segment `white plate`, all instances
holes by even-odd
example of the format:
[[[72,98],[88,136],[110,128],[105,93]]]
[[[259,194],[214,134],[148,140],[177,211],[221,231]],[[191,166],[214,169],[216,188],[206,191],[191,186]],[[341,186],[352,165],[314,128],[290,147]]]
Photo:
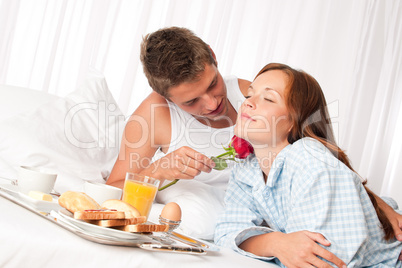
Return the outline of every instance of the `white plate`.
[[[70,223],[74,224],[75,225],[88,232],[92,233],[99,234],[115,238],[124,239],[135,240],[139,240],[143,241],[148,238],[151,243],[153,239],[141,234],[136,234],[115,229],[99,226],[85,222],[85,221],[74,219],[73,215],[74,214],[69,211],[63,208],[58,211],[60,215]]]
[[[0,184],[0,188],[14,197],[18,198],[21,201],[39,211],[48,213],[52,210],[58,211],[58,210],[62,208],[58,203],[57,199],[53,198],[52,201],[47,201],[39,200],[32,198],[29,196],[18,191],[18,186],[9,184]]]
[[[52,197],[52,201],[47,201],[39,200],[32,198],[29,196],[22,193],[19,193],[21,200],[22,200],[32,206],[36,209],[42,212],[47,212],[48,214],[51,210],[55,210],[56,211],[62,208],[58,203],[58,200]]]

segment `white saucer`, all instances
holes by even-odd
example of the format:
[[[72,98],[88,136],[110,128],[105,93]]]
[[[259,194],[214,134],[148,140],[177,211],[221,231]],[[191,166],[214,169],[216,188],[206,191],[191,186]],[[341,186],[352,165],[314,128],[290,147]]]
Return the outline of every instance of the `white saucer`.
[[[7,184],[9,183],[3,184],[4,183],[0,184],[0,190],[2,190],[15,197],[18,197],[19,195],[18,187],[17,185]]]
[[[18,191],[18,186],[10,184],[0,184],[0,189],[17,198],[21,201],[39,211],[48,213],[52,210],[58,211],[58,210],[62,208],[58,203],[57,199],[52,197],[52,201],[47,201],[39,200],[32,198],[29,196]]]
[[[47,201],[39,200],[32,198],[29,196],[22,193],[19,193],[22,200],[28,203],[34,207],[36,209],[42,212],[44,212],[48,213],[52,210],[56,210],[56,211],[62,208],[58,203],[58,200],[52,197],[52,201]]]

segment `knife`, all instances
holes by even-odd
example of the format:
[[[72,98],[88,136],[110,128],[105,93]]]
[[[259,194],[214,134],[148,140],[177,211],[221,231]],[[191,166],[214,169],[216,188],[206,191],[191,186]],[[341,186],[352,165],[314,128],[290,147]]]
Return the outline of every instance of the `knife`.
[[[197,247],[186,247],[175,245],[166,245],[158,244],[146,243],[142,243],[144,244],[139,244],[138,247],[143,248],[141,249],[156,251],[154,250],[162,251],[171,252],[192,254],[195,254],[200,255],[198,254],[205,255],[206,251],[201,248]]]
[[[217,246],[204,243],[195,239],[189,237],[176,232],[172,232],[170,236],[171,238],[175,240],[186,244],[192,246],[199,247],[212,251],[217,251],[221,250]]]

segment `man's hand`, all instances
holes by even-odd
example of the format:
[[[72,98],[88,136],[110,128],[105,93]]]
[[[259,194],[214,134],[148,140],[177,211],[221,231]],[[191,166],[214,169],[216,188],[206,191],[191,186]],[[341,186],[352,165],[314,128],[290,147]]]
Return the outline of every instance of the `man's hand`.
[[[395,236],[398,241],[402,241],[402,215],[399,214],[395,211],[393,210],[389,212],[388,211],[387,216],[391,223]]]
[[[215,163],[208,157],[188,147],[184,146],[168,154],[152,164],[152,174],[157,178],[161,178],[170,180],[177,179],[192,179],[196,176],[202,172],[210,172],[215,165]]]
[[[395,236],[398,241],[402,241],[402,216],[398,213],[390,206],[383,200],[379,197],[375,195],[378,204],[380,207],[384,212],[386,216],[389,220],[392,226]]]

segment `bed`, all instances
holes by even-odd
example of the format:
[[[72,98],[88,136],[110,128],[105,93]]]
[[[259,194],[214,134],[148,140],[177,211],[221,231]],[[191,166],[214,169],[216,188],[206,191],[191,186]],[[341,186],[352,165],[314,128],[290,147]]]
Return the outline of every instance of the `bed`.
[[[115,266],[130,267],[278,267],[274,264],[245,257],[228,249],[218,248],[213,245],[203,253],[184,254],[170,251],[164,252],[144,249],[132,244],[116,245],[80,235],[57,221],[53,214],[42,215],[35,206],[8,192],[3,188],[12,188],[10,179],[17,178],[17,168],[21,165],[42,166],[56,171],[58,175],[55,190],[61,193],[67,190],[82,191],[84,181],[104,182],[112,167],[119,149],[119,142],[125,119],[108,89],[104,78],[99,74],[92,74],[81,87],[65,97],[61,97],[30,89],[4,85],[0,85],[0,179],[0,207],[2,218],[0,225],[0,267],[111,267]]]

